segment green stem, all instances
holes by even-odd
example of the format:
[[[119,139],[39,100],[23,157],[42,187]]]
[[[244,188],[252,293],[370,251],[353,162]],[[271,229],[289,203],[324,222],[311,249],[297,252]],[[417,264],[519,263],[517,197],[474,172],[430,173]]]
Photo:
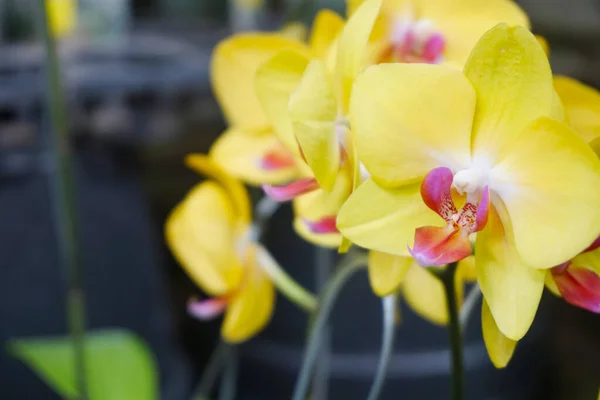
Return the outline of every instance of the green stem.
[[[213,352],[205,367],[199,384],[195,392],[193,399],[196,400],[207,400],[214,385],[226,361],[231,349],[230,345],[221,341],[217,347]]]
[[[309,388],[310,380],[321,342],[322,333],[327,324],[328,319],[337,298],[341,290],[352,275],[367,265],[367,258],[366,254],[348,253],[340,265],[336,270],[333,276],[326,286],[320,299],[320,306],[313,326],[310,333],[308,343],[306,347],[298,380],[296,384],[292,400],[305,400]]]
[[[61,80],[60,66],[54,39],[50,30],[46,4],[47,0],[39,0],[38,17],[39,28],[43,35],[46,57],[46,68],[48,103],[50,114],[51,132],[50,136],[51,140],[53,169],[51,175],[53,183],[55,218],[59,243],[59,255],[61,263],[66,270],[67,282],[67,307],[69,331],[72,338],[74,350],[74,360],[75,382],[79,400],[86,400],[88,396],[85,369],[85,297],[83,277],[83,267],[80,259],[77,228],[77,210],[75,198],[72,161],[68,127],[66,103]]]
[[[221,383],[219,393],[219,400],[235,400],[236,396],[237,383],[238,367],[238,363],[239,361],[236,347],[230,347],[230,350],[225,370],[221,379]]]
[[[329,375],[331,356],[331,349],[332,329],[331,324],[327,323],[323,330],[320,340],[320,348],[318,352],[313,378],[311,400],[325,400],[329,398],[328,393]],[[330,249],[322,247],[315,247],[315,288],[317,292],[321,293],[329,280],[333,271],[333,255]]]
[[[289,300],[305,311],[310,312],[316,311],[318,304],[317,298],[300,285],[283,270],[277,262],[264,247],[259,245],[257,248],[257,256],[259,260],[259,265],[269,276],[276,288]]]
[[[451,352],[452,366],[452,400],[462,400],[464,395],[464,370],[463,357],[462,334],[459,316],[459,308],[457,298],[455,280],[455,276],[457,268],[457,263],[450,263],[447,268],[438,274],[444,286],[446,296],[449,319],[449,335]]]
[[[398,303],[396,294],[382,298],[383,319],[382,343],[379,363],[377,369],[374,380],[368,395],[367,400],[378,400],[384,385],[386,376],[393,351],[393,346],[395,334],[395,316]]]
[[[462,332],[466,332],[469,321],[472,314],[482,295],[481,289],[477,283],[475,283],[467,295],[464,301],[461,309],[459,318],[461,326]]]

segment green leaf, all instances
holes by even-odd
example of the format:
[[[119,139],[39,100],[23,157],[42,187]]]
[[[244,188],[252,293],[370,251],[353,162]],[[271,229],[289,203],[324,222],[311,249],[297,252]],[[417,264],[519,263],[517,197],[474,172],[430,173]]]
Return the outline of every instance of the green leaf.
[[[145,344],[135,335],[124,330],[107,330],[86,333],[85,352],[86,377],[90,400],[154,400],[158,398],[157,375],[154,358]],[[73,345],[68,336],[12,340],[8,345],[11,354],[25,363],[65,399],[74,399],[78,393],[75,384]]]

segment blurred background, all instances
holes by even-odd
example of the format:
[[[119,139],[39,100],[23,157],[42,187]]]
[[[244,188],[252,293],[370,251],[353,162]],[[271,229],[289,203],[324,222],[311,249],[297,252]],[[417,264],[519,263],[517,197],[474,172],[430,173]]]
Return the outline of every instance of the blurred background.
[[[332,8],[343,14],[344,0],[268,0],[261,15],[242,16],[227,0],[80,0],[77,9],[70,0],[47,0],[68,17],[60,21],[60,53],[68,96],[71,143],[75,151],[75,172],[87,306],[87,325],[90,329],[121,327],[132,330],[150,346],[159,370],[161,400],[189,400],[208,359],[218,341],[220,321],[197,322],[185,313],[188,297],[201,294],[173,260],[163,242],[162,228],[166,215],[199,178],[182,165],[184,154],[207,151],[225,125],[211,92],[208,73],[212,47],[234,30],[251,28],[276,29],[283,21],[298,20],[308,23],[318,8]],[[34,17],[39,2],[30,0],[0,0],[0,344],[15,337],[66,334],[65,276],[58,257],[50,180],[48,112],[45,99],[44,54]],[[478,314],[474,316],[465,337],[469,400],[532,399],[559,400],[596,400],[600,381],[600,318],[546,295],[534,326],[518,347],[515,358],[506,370],[496,371],[489,362],[482,341]],[[332,345],[322,363],[332,374],[321,400],[364,400],[377,365],[381,326],[381,305],[370,291],[365,273],[354,277],[338,303],[332,322]],[[261,335],[239,347],[240,361],[236,400],[289,399],[300,364],[306,329],[306,316],[280,296],[272,322]],[[600,88],[600,0],[520,0],[520,4],[530,15],[535,33],[545,36],[551,45],[551,60],[555,73],[568,75]],[[420,319],[403,305],[394,355],[382,399],[444,399],[449,390],[447,332]],[[291,230],[291,210],[285,206],[276,213],[265,239],[273,254],[298,281],[316,291],[320,279],[314,267],[316,257],[336,257],[302,242]],[[0,356],[0,399],[9,400],[60,398],[23,364],[2,352]]]

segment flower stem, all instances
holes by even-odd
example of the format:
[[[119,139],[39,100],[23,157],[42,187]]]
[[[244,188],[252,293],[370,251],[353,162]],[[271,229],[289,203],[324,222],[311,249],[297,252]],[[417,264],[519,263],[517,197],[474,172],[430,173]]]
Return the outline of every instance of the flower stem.
[[[467,295],[463,303],[459,318],[461,326],[462,332],[466,332],[469,320],[475,307],[482,295],[481,289],[477,283],[475,283]]]
[[[57,229],[60,261],[66,272],[67,286],[67,304],[68,324],[74,350],[74,365],[77,400],[85,400],[89,397],[87,388],[85,368],[85,298],[83,268],[80,258],[77,227],[77,214],[70,142],[67,118],[67,108],[61,80],[60,66],[54,39],[51,32],[48,19],[47,0],[39,0],[37,13],[39,28],[43,36],[46,55],[46,71],[48,104],[50,115],[50,131],[51,153],[53,168],[51,174],[54,196],[55,222]]]
[[[447,268],[438,274],[444,286],[446,296],[449,319],[449,334],[452,363],[452,400],[462,400],[464,395],[464,374],[463,353],[461,323],[460,323],[455,281],[455,276],[458,263],[450,263]]]
[[[292,400],[305,400],[309,388],[310,380],[321,342],[322,333],[327,324],[328,319],[337,298],[341,290],[352,275],[367,265],[367,258],[366,254],[353,252],[346,255],[330,280],[327,284],[320,298],[320,305],[310,333],[308,342],[304,353],[302,365],[298,379],[293,394]]]
[[[236,347],[231,346],[230,349],[229,354],[223,375],[221,379],[221,383],[219,392],[219,400],[235,400],[236,396],[237,383],[238,369],[238,363],[239,361]]]
[[[205,367],[199,384],[198,385],[193,398],[195,400],[207,400],[214,385],[226,361],[231,349],[230,345],[221,341],[213,352]]]
[[[377,400],[379,397],[383,388],[386,376],[393,351],[393,346],[395,334],[395,316],[398,304],[397,299],[397,295],[393,294],[386,297],[382,298],[383,317],[382,343],[381,348],[380,358],[375,377],[368,396],[366,400]]]
[[[329,373],[330,367],[332,330],[331,324],[327,323],[323,330],[320,341],[320,348],[318,352],[313,379],[311,400],[325,400],[329,398],[328,393]],[[333,271],[333,255],[330,249],[319,247],[315,247],[315,288],[318,293],[322,292],[330,278]]]

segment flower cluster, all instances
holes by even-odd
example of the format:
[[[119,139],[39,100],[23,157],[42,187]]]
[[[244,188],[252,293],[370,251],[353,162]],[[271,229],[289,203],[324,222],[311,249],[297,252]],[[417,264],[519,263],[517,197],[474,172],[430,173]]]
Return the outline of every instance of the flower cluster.
[[[300,236],[315,244],[347,251],[352,244],[369,250],[369,277],[374,292],[382,297],[401,290],[410,306],[433,322],[445,324],[448,319],[442,285],[430,271],[458,263],[456,283],[461,303],[463,282],[476,280],[483,294],[482,321],[484,339],[493,363],[500,368],[508,363],[516,344],[531,327],[545,286],[574,305],[600,313],[600,159],[600,93],[570,78],[552,75],[545,41],[531,34],[527,15],[511,0],[363,0],[348,0],[348,20],[326,9],[317,15],[307,43],[283,32],[237,34],[221,42],[214,51],[211,68],[213,89],[229,125],[206,157],[192,156],[189,163],[218,181],[199,184],[175,210],[167,223],[167,240],[184,267],[204,290],[215,297],[208,306],[230,309],[224,325],[224,337],[244,341],[267,321],[273,302],[273,287],[261,274],[248,232],[249,206],[242,187],[226,174],[263,189],[275,201],[293,201],[295,213],[294,227]],[[207,304],[198,304],[198,313],[206,313]]]

